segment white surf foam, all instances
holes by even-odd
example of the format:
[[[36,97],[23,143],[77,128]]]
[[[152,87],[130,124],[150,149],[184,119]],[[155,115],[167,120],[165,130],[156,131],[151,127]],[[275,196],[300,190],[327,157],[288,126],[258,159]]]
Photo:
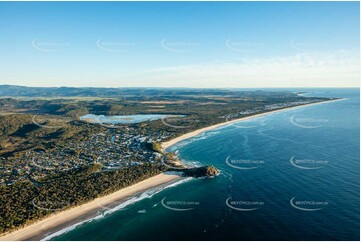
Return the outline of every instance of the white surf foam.
[[[70,231],[75,229],[80,226],[90,222],[104,218],[107,215],[120,210],[130,205],[140,201],[147,198],[150,198],[156,194],[166,189],[177,186],[184,183],[194,179],[195,178],[188,177],[190,178],[185,178],[164,187],[159,187],[148,190],[142,193],[138,196],[130,198],[130,199],[125,201],[117,206],[111,209],[109,209],[102,213],[101,214],[89,219],[82,221],[70,226],[51,234],[42,239],[41,241],[47,241],[59,236]]]

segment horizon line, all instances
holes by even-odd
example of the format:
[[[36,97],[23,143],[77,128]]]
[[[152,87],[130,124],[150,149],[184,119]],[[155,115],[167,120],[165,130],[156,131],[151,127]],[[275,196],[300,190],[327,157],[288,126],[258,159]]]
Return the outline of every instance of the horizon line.
[[[314,87],[310,86],[304,87],[306,86],[300,87],[301,86],[290,87],[292,86],[286,87],[175,87],[153,86],[133,86],[127,87],[129,86],[110,87],[100,86],[102,87],[94,86],[30,86],[22,85],[4,84],[0,84],[0,88],[2,86],[27,87],[28,88],[93,88],[114,89],[134,89],[139,88],[160,89],[269,89],[274,88],[279,89],[300,88],[330,88],[334,89],[349,88],[359,88],[360,90],[360,86],[347,86],[343,87],[333,86],[329,86],[325,87],[321,86]]]

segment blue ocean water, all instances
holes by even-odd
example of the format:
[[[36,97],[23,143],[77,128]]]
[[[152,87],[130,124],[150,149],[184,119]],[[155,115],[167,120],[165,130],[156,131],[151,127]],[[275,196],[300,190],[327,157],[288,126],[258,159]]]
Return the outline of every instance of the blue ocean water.
[[[359,240],[360,217],[360,106],[358,89],[316,89],[306,95],[333,97],[343,97],[343,100],[298,108],[272,114],[220,128],[179,143],[169,149],[179,152],[180,157],[187,162],[200,165],[214,165],[221,170],[221,174],[213,179],[188,179],[180,184],[152,190],[138,196],[124,209],[107,214],[51,239],[56,240]]]

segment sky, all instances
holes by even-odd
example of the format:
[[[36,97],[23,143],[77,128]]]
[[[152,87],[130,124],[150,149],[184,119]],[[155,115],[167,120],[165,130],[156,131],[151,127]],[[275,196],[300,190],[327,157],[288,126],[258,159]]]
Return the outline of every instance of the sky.
[[[0,2],[0,84],[35,86],[114,87],[177,87],[222,88],[301,87],[358,87],[360,78],[360,2]]]

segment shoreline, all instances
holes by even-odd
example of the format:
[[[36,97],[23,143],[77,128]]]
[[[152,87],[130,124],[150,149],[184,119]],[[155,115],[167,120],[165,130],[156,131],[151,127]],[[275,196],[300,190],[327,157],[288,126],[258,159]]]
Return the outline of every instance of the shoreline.
[[[181,179],[181,176],[173,174],[162,173],[149,178],[105,196],[97,198],[84,204],[50,215],[50,216],[19,229],[0,236],[0,241],[39,240],[44,239],[50,235],[89,219],[94,218],[98,211],[106,209],[111,209],[117,206],[110,206],[115,203],[119,205],[124,202],[129,198],[135,195],[156,187],[169,184]]]
[[[81,205],[56,213],[52,214],[48,217],[25,226],[17,230],[0,235],[0,241],[36,240],[40,240],[46,238],[50,235],[61,231],[65,229],[95,217],[99,211],[105,208],[102,204],[107,204],[109,209],[113,209],[108,205],[116,202],[120,203],[124,202],[129,198],[147,190],[151,188],[157,187],[175,182],[183,177],[173,174],[162,173],[125,188],[119,190],[106,196],[100,197]],[[337,101],[342,100],[343,99],[332,99],[334,100],[329,100],[283,108],[266,112],[256,114],[220,123],[192,131],[165,142],[160,143],[163,150],[164,150],[181,141],[194,137],[207,131],[211,130],[234,123],[259,117],[274,113],[302,107]]]
[[[323,101],[312,103],[305,104],[289,107],[279,109],[261,113],[256,114],[224,122],[198,129],[182,135],[168,141],[164,142],[161,143],[162,149],[165,150],[171,146],[179,142],[193,137],[208,131],[213,130],[217,128],[233,124],[241,121],[248,120],[259,117],[265,116],[270,114],[279,112],[298,108],[308,106],[320,104],[337,101],[343,100],[343,98],[339,98],[341,99],[336,99]]]

